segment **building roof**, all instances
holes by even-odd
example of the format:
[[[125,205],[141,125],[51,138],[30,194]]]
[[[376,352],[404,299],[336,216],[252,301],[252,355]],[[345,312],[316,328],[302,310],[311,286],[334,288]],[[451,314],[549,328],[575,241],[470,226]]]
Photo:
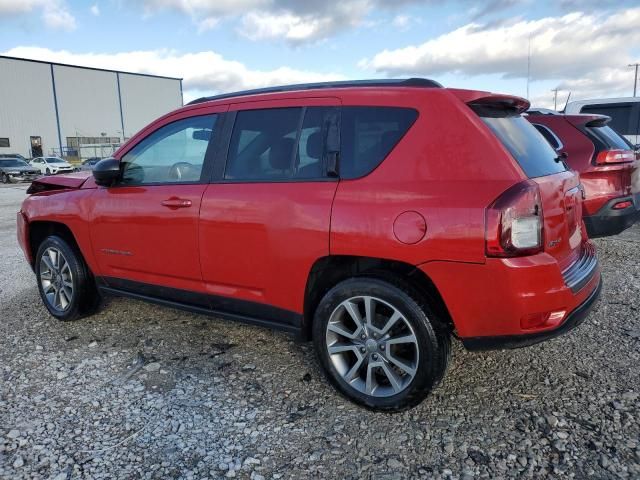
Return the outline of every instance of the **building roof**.
[[[10,56],[0,55],[0,59],[4,59],[36,63],[83,69],[108,72],[113,73],[117,73],[147,77],[156,78],[160,78],[180,81],[184,80],[180,77],[173,77],[141,73],[116,70],[69,64],[24,58]]]

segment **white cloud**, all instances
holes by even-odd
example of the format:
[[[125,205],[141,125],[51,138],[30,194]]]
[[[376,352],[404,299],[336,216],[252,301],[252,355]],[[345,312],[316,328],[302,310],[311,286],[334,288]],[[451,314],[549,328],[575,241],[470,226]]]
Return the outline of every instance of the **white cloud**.
[[[392,22],[391,22],[394,27],[401,29],[407,29],[409,26],[411,22],[411,17],[407,15],[403,14],[398,14],[393,18]]]
[[[240,18],[240,34],[253,40],[269,40],[280,39],[292,44],[322,40],[347,29],[359,26],[367,26],[371,20],[368,15],[376,9],[382,9],[394,11],[411,4],[436,4],[439,0],[336,0],[313,1],[309,0],[220,0],[216,1],[198,0],[135,0],[142,5],[146,14],[150,15],[157,11],[171,9],[189,15],[201,30],[213,27],[223,18]],[[522,0],[493,0],[485,10],[489,12]],[[402,25],[395,26],[405,28],[411,23],[409,18],[405,19],[400,15],[397,19]],[[448,0],[458,4],[473,3],[472,0]]]
[[[99,16],[101,12],[98,4],[95,4],[91,6],[90,9],[91,14],[95,16]]]
[[[550,17],[534,20],[487,26],[476,23],[471,23],[418,45],[413,45],[398,49],[381,51],[370,59],[361,60],[359,66],[389,75],[411,75],[434,76],[445,73],[469,76],[488,74],[498,74],[505,78],[526,78],[528,45],[531,37],[531,80],[558,80],[560,87],[575,90],[574,95],[590,94],[610,94],[622,92],[629,75],[623,75],[624,67],[631,61],[630,50],[640,42],[640,7],[620,11],[612,15],[573,13],[560,17]]]
[[[107,54],[95,53],[77,54],[62,50],[55,51],[46,48],[32,47],[17,47],[1,53],[5,55],[86,66],[175,77],[183,77],[183,85],[186,100],[201,95],[278,85],[343,79],[341,75],[334,73],[321,73],[304,70],[299,70],[284,66],[268,70],[257,70],[249,68],[240,62],[226,59],[216,52],[210,51],[183,54],[169,50],[137,51]]]
[[[0,0],[0,18],[8,16],[27,15],[41,11],[41,19],[47,27],[58,30],[71,31],[76,28],[76,19],[70,12],[66,3],[64,0]]]

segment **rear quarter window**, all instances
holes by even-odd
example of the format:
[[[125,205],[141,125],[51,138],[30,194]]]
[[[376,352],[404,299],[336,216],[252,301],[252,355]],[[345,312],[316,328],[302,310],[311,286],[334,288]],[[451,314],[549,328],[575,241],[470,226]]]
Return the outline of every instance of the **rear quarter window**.
[[[341,139],[340,178],[351,179],[365,176],[371,172],[384,160],[413,124],[419,115],[415,109],[392,107],[343,107],[341,117]]]
[[[475,105],[471,107],[511,154],[529,178],[536,178],[566,171],[564,164],[558,160],[558,156],[545,138],[536,129],[531,123],[519,114],[509,109],[496,108]]]

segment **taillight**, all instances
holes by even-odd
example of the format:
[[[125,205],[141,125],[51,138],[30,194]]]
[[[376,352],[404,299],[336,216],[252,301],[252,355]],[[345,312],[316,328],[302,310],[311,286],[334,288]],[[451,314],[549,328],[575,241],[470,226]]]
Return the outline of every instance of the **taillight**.
[[[514,257],[534,254],[543,251],[543,216],[541,199],[538,185],[530,179],[517,184],[507,190],[496,199],[486,210],[486,255],[490,257]]]
[[[595,161],[596,165],[614,164],[621,163],[626,163],[635,161],[636,157],[635,152],[628,150],[616,149],[611,150],[605,150],[600,152],[597,156]]]

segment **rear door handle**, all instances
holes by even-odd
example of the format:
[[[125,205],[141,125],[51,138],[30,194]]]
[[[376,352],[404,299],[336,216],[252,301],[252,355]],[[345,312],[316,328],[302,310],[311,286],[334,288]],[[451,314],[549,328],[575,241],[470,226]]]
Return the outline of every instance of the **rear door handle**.
[[[161,204],[166,207],[173,209],[192,207],[192,201],[187,199],[183,199],[175,197],[170,198],[162,201]]]

